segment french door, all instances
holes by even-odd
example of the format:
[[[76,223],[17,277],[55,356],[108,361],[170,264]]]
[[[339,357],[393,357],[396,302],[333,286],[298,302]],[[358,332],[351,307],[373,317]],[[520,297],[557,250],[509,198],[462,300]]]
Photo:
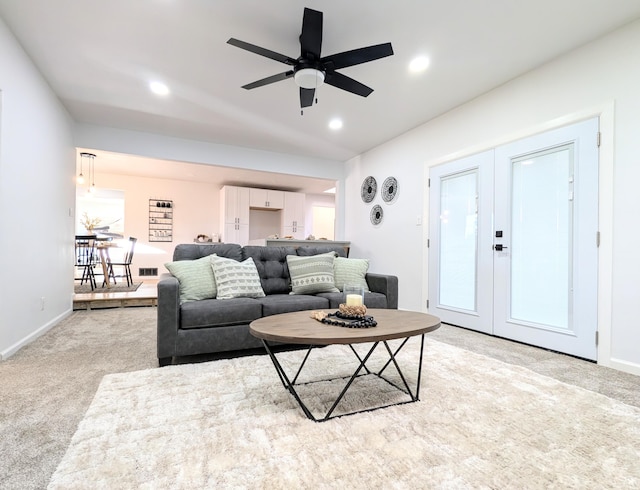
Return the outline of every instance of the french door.
[[[430,310],[444,322],[590,359],[596,360],[597,296],[598,157],[597,147],[598,119],[594,119],[521,140],[469,157],[432,168],[430,172],[429,281]]]

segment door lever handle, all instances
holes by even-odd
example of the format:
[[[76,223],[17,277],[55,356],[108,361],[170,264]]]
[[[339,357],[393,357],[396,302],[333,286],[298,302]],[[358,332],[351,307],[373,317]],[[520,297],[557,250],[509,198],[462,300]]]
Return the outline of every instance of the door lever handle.
[[[507,249],[508,247],[501,244],[496,244],[492,246],[495,251],[502,251],[503,249]]]

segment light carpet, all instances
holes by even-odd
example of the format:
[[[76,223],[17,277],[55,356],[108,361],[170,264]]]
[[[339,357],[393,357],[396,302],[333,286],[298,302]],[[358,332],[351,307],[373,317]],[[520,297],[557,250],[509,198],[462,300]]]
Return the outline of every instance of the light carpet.
[[[290,394],[285,391],[267,356],[248,357],[105,376],[61,463],[50,481],[49,489],[106,488],[192,489],[205,488],[456,488],[640,488],[640,410],[598,394],[548,378],[528,370],[432,340],[426,340],[420,402],[396,406],[316,423],[305,418]],[[323,379],[329,371],[346,374],[354,369],[355,356],[344,347],[333,346],[312,352],[304,380]],[[383,396],[393,396],[379,379],[360,377],[346,406],[370,403],[383,389]],[[329,390],[339,389],[335,382],[307,385],[301,390],[315,411],[326,404]],[[418,343],[411,339],[399,360],[403,366],[417,358]],[[296,351],[279,354],[289,372],[304,353]]]

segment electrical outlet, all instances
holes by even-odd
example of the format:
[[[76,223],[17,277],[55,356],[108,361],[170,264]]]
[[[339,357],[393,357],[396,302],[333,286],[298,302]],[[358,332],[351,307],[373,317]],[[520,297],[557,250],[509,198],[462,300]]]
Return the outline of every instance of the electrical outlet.
[[[43,311],[45,310],[45,297],[41,297],[40,302],[40,310]]]

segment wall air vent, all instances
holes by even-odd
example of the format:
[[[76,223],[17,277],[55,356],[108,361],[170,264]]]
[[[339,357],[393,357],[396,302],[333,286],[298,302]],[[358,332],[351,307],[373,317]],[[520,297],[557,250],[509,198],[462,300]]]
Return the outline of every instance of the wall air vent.
[[[157,276],[158,274],[158,268],[139,268],[139,271],[138,276],[142,277],[145,276]]]

